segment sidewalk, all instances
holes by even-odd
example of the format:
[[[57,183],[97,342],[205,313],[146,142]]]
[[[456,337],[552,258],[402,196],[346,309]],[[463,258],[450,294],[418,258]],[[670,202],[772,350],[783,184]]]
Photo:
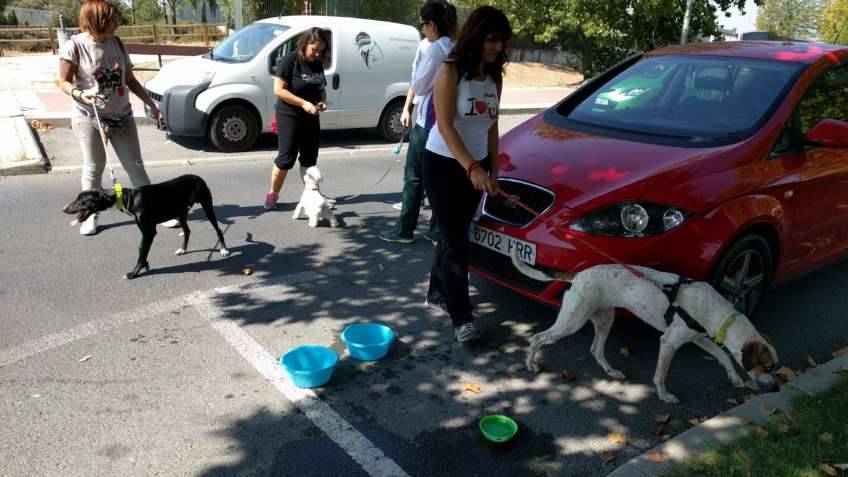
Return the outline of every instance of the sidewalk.
[[[795,396],[820,394],[830,388],[839,376],[839,371],[848,367],[848,355],[842,355],[807,371],[789,383],[783,384],[779,392],[763,394],[700,424],[651,449],[639,456],[630,460],[611,473],[606,477],[659,477],[676,465],[685,463],[694,457],[708,450],[728,443],[753,432],[756,426],[767,422],[774,411],[785,412],[790,409],[791,401]]]

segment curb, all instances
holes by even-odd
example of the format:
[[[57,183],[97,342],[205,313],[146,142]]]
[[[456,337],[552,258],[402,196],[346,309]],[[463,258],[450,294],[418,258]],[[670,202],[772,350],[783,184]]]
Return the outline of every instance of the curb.
[[[45,113],[37,112],[31,115],[23,113],[27,121],[34,120],[49,122],[53,127],[71,127],[70,118],[67,113]],[[500,113],[502,115],[536,114],[546,110],[552,105],[542,106],[535,104],[516,104],[514,105],[506,105],[501,108]],[[145,120],[148,118],[142,113],[140,114],[134,110],[134,117],[138,123],[139,120]]]
[[[678,464],[682,464],[708,450],[726,444],[751,433],[757,425],[765,423],[771,418],[763,409],[763,405],[787,412],[794,397],[804,395],[815,395],[827,390],[839,376],[838,371],[843,367],[848,365],[848,355],[843,355],[809,370],[792,381],[783,385],[779,392],[764,394],[750,400],[724,413],[710,419],[649,450],[625,463],[612,472],[606,477],[659,477]],[[653,452],[663,452],[666,461],[660,463],[654,463],[646,457]]]
[[[0,175],[12,175],[42,173],[49,171],[49,165],[26,118],[25,118],[15,97],[9,89],[2,93],[2,114],[0,118],[9,130],[3,131],[3,141],[9,141],[13,143],[17,140],[17,144],[8,144],[15,152],[11,153],[15,156],[12,160],[0,160]]]

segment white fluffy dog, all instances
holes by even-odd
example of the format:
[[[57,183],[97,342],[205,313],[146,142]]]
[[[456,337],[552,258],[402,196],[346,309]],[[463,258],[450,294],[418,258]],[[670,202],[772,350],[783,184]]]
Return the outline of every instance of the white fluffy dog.
[[[322,194],[320,190],[319,185],[323,178],[321,172],[315,165],[308,168],[303,178],[304,182],[304,189],[299,202],[294,211],[293,216],[293,220],[308,218],[310,227],[316,227],[320,219],[327,219],[332,227],[337,227],[339,224],[331,209],[335,201],[333,201]]]

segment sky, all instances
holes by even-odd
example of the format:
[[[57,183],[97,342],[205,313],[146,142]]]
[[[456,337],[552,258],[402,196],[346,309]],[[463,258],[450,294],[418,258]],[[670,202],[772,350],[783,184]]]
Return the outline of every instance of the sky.
[[[738,9],[733,8],[728,11],[733,15],[729,18],[724,17],[723,14],[719,14],[718,23],[724,27],[730,29],[735,28],[738,33],[742,33],[756,30],[755,22],[756,22],[757,7],[753,0],[747,0],[745,10],[746,14],[744,16],[740,14]]]

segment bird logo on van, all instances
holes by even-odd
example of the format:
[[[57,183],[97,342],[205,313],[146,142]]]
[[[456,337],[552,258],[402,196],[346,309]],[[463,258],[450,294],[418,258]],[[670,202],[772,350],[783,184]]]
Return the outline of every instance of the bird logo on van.
[[[369,34],[365,32],[359,32],[355,38],[355,44],[359,51],[367,68],[371,68],[373,64],[378,62],[383,59],[384,55],[380,47],[377,42],[372,40]]]

